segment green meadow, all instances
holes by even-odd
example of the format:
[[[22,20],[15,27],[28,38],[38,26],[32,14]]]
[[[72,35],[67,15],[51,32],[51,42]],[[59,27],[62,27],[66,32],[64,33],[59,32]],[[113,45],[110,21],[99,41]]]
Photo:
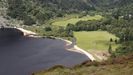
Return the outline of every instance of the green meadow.
[[[103,17],[99,15],[91,16],[88,15],[80,18],[77,16],[78,17],[67,18],[69,19],[64,19],[65,17],[64,18],[60,18],[60,19],[53,22],[52,21],[52,25],[61,26],[67,26],[70,22],[71,24],[75,24],[79,21],[83,21],[92,20],[99,20],[103,18]]]
[[[74,36],[76,37],[77,41],[77,45],[81,48],[85,50],[108,50],[110,42],[110,38],[114,39],[113,40],[114,42],[114,40],[118,39],[116,40],[120,39],[118,38],[114,35],[110,33],[109,33],[106,31],[93,31],[85,32],[87,31],[84,31],[80,32],[74,32]],[[113,41],[112,45],[112,46],[113,51],[116,47],[117,49],[118,44],[117,46]]]

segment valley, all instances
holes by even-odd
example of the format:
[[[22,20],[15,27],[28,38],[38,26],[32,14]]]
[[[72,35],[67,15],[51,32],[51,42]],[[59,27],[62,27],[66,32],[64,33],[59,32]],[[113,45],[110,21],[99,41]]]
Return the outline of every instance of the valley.
[[[133,68],[132,64],[133,48],[133,0],[0,0],[0,58],[1,62],[0,63],[0,74],[3,75],[89,75],[131,75]],[[22,35],[16,35],[20,33]]]

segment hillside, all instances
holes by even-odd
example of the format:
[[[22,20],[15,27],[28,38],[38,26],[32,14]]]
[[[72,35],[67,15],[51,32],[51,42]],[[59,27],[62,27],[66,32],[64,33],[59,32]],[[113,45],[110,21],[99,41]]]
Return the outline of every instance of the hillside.
[[[129,11],[126,13],[132,13],[132,9],[131,8],[129,8],[133,6],[133,0],[101,0],[27,0],[29,1],[25,0],[0,0],[0,13],[1,15],[8,16],[12,18],[24,21],[23,25],[35,25],[33,24],[41,25],[46,23],[49,19],[58,17],[62,17],[66,15],[66,14],[77,13],[90,13],[92,11],[99,11],[100,9],[100,12],[107,11],[109,11],[109,13],[117,13],[119,9],[120,10],[125,10]],[[94,14],[96,14],[95,12]]]
[[[44,6],[49,6],[53,8],[53,7],[57,9],[63,10],[67,11],[65,10],[74,11],[85,10],[89,10],[93,8],[92,3],[91,5],[90,0],[40,0],[36,1],[40,4],[42,4]]]
[[[115,58],[116,59],[111,59],[107,61],[101,62],[103,63],[93,62],[86,62],[81,65],[79,65],[73,68],[67,68],[60,66],[56,66],[50,69],[43,71],[38,72],[34,74],[31,75],[132,75],[133,73],[133,58],[132,60],[133,56],[131,55],[128,56],[124,57],[126,56]]]
[[[28,0],[7,0],[8,4],[8,8],[7,15],[13,18],[19,19],[20,20],[24,20],[24,24],[27,25],[40,24],[44,24],[45,22],[46,21],[52,18],[57,17],[61,17],[65,15],[67,13],[78,12],[92,10],[95,8],[86,0],[87,1],[78,0],[74,1],[76,0],[66,0],[68,1],[64,0],[37,0],[39,1],[30,0],[26,1]]]

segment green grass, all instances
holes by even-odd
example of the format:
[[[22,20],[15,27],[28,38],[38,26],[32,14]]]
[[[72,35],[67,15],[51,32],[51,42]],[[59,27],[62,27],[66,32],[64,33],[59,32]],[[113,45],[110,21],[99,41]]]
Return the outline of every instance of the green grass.
[[[57,17],[49,20],[45,23],[48,25],[50,24],[51,25],[55,23],[55,22],[68,20],[72,18],[76,18],[80,16],[80,14],[68,14],[70,15],[66,15],[63,17]]]
[[[78,16],[76,17],[71,18],[67,19],[63,19],[63,18],[57,21],[55,21],[51,24],[53,25],[62,26],[67,26],[69,23],[74,24],[78,22],[78,21],[82,21],[93,20],[99,20],[103,18],[103,17],[99,15],[91,16],[88,15],[81,18],[78,18]]]
[[[110,38],[114,39],[112,40],[118,39],[115,35],[111,34],[106,31],[91,31],[87,32],[83,31],[84,32],[74,32],[74,35],[77,39],[77,45],[81,48],[85,50],[108,50],[110,41]],[[112,43],[112,45],[113,51],[117,46],[119,46],[114,43]]]

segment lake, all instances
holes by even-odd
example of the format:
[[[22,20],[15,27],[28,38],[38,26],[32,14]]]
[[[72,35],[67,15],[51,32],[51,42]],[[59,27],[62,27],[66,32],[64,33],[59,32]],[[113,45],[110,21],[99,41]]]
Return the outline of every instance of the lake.
[[[14,36],[10,38],[10,36],[6,37],[0,37],[0,75],[31,75],[32,72],[38,72],[38,71],[47,69],[56,65],[63,65],[68,67],[72,67],[73,66],[81,63],[89,59],[88,58],[86,55],[85,55],[78,53],[69,51],[65,49],[66,45],[66,42],[61,40],[56,40],[44,38],[40,38],[26,37],[22,36],[18,37],[19,36],[15,37]]]

